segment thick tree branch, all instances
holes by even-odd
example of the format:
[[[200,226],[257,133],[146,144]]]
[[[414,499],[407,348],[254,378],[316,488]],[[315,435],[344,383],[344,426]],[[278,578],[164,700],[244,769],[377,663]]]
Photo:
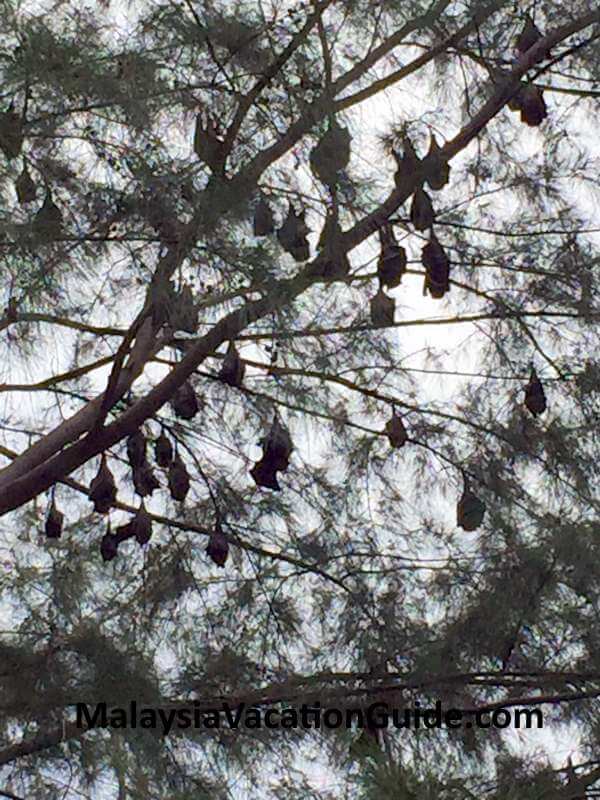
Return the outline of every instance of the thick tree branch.
[[[495,673],[497,680],[493,679],[494,673],[464,673],[445,675],[412,676],[400,673],[386,673],[385,682],[369,673],[320,674],[309,676],[292,676],[287,680],[235,695],[214,694],[201,696],[193,707],[188,703],[171,703],[160,707],[164,712],[189,710],[193,719],[195,710],[201,713],[221,708],[226,703],[232,711],[242,706],[267,708],[282,704],[295,705],[321,703],[322,708],[337,707],[364,706],[387,698],[391,706],[410,708],[411,702],[401,697],[401,692],[427,690],[431,693],[446,685],[480,685],[478,678],[485,675],[491,676],[492,680],[484,685],[493,686],[507,686],[507,675],[535,675],[539,673]],[[600,696],[600,688],[583,691],[556,691],[537,696],[529,694],[517,697],[507,695],[503,700],[460,708],[464,716],[523,706],[535,708],[596,698]],[[84,725],[80,729],[72,722],[66,722],[63,726],[42,733],[32,739],[0,749],[0,765],[6,765],[24,756],[42,752],[62,742],[84,736],[90,729]],[[572,800],[580,795],[574,793],[575,787],[580,791],[600,778],[600,767],[581,777],[571,785],[571,791],[561,794],[561,800]],[[552,685],[579,683],[586,679],[576,674],[563,678],[562,674],[543,673]],[[327,688],[328,683],[334,684],[331,688]],[[597,681],[596,675],[590,680]]]
[[[49,314],[35,313],[18,313],[14,319],[9,319],[5,317],[0,320],[0,332],[10,326],[22,322],[43,322],[68,328],[100,336],[125,336],[126,330],[109,326],[96,326],[76,320],[72,320],[65,317],[57,317]]]
[[[121,416],[118,421],[75,444],[46,463],[33,468],[25,475],[23,467],[24,458],[15,462],[16,469],[10,474],[10,466],[0,473],[0,515],[28,501],[92,457],[102,452],[136,429],[142,422],[158,410],[206,357],[226,340],[236,338],[243,329],[261,317],[285,306],[321,278],[324,261],[319,257],[294,279],[280,282],[274,287],[270,297],[250,303],[220,320],[211,331],[194,346],[178,367],[147,395]],[[547,35],[521,57],[503,84],[499,86],[477,115],[451,140],[442,149],[441,154],[449,160],[468,145],[505,104],[515,90],[523,74],[542,58],[549,48],[576,32],[600,20],[600,10],[589,14]],[[340,249],[347,253],[375,232],[411,195],[424,176],[422,169],[404,186],[396,188],[380,206],[351,229],[340,236]],[[248,178],[256,179],[272,159],[275,145],[256,159],[243,174],[231,182],[232,187],[239,187],[246,195]],[[90,423],[90,410],[95,400],[70,420],[72,431],[80,435]],[[171,252],[169,268],[179,259]],[[321,116],[328,110],[316,105]],[[177,255],[183,256],[183,248],[178,248]],[[9,482],[20,471],[21,477]],[[133,381],[124,380],[125,387]],[[32,456],[31,466],[37,462]],[[202,220],[196,215],[197,225]]]
[[[0,497],[3,488],[18,477],[24,475],[36,466],[48,460],[64,446],[74,441],[89,430],[97,416],[102,400],[97,397],[72,417],[30,448],[10,465],[0,472]],[[247,196],[264,170],[275,160],[286,151],[332,109],[327,97],[323,96],[314,102],[304,115],[281,140],[258,156],[229,184],[233,192]],[[212,192],[206,191],[192,220],[187,226],[177,246],[170,249],[159,265],[156,277],[169,277],[182,260],[193,239],[193,232],[199,228],[207,212],[216,199]],[[429,14],[406,25],[363,62],[347,72],[332,88],[333,93],[347,85],[378,59],[382,57],[409,32],[430,22],[445,5],[445,0]],[[133,381],[125,374],[111,392],[113,403],[129,389]],[[494,12],[502,3],[498,1],[477,15],[477,23]],[[477,26],[475,21],[465,28]],[[401,202],[409,196],[409,191]],[[148,293],[145,306],[149,300]]]
[[[64,373],[58,374],[32,384],[0,384],[0,392],[15,392],[20,391],[25,392],[53,390],[58,384],[69,381],[75,380],[80,377],[113,362],[113,356],[106,356],[95,361]]]

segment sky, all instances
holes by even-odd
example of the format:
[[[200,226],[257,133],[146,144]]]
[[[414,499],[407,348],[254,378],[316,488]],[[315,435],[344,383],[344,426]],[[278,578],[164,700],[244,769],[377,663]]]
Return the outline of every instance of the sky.
[[[436,97],[424,95],[421,79],[406,82],[366,102],[347,115],[353,137],[353,153],[349,171],[372,170],[374,164],[387,163],[390,169],[390,187],[393,164],[390,158],[383,162],[380,137],[388,132],[391,125],[403,119],[417,117],[423,104],[436,106]],[[478,355],[475,341],[478,331],[474,324],[431,326],[422,325],[397,329],[398,353],[403,356],[412,353],[403,363],[415,369],[426,369],[422,354],[430,347],[443,354],[449,370],[458,369],[468,372],[478,372]],[[435,319],[452,312],[456,289],[443,301],[423,297],[421,292],[422,278],[407,275],[399,288],[390,291],[397,304],[396,319]],[[527,752],[533,759],[540,750],[549,756],[555,767],[563,767],[568,756],[579,759],[575,751],[576,733],[567,740],[562,731],[557,737],[550,730],[523,732],[508,729],[504,734],[517,752]],[[69,333],[61,332],[51,343],[37,363],[33,362],[20,377],[24,380],[40,379],[64,369]],[[419,386],[438,400],[449,398],[459,391],[463,379],[459,377],[428,375],[422,373]],[[320,789],[343,788],[343,778],[326,771],[318,759],[304,758],[298,763]],[[116,32],[125,33],[129,15],[133,15],[135,8],[112,2],[109,10]],[[539,136],[536,131],[522,130],[520,144],[524,158],[536,158],[539,152]],[[378,248],[377,241],[373,239],[351,254],[353,266],[376,258]],[[581,126],[582,133],[592,144],[594,135],[586,119]],[[108,376],[105,369],[95,374],[94,379],[100,389]],[[418,256],[420,247],[412,236],[408,241],[413,258]],[[437,206],[443,207],[446,194],[431,193]],[[315,231],[311,239],[313,255],[319,231]],[[582,204],[587,203],[589,194],[581,187]],[[3,530],[4,540],[12,539],[12,531]],[[448,514],[454,514],[453,502],[448,501]],[[109,797],[111,789],[107,786],[106,794],[99,792],[98,797]],[[11,364],[11,381],[15,380],[15,366]],[[158,657],[164,659],[163,668],[168,662],[168,656],[164,653]],[[245,797],[244,790],[240,790],[240,797]],[[434,554],[421,553],[424,558]],[[408,214],[408,202],[403,209]],[[400,243],[407,243],[398,235]],[[465,533],[465,539],[474,535]],[[474,549],[477,540],[472,537]]]

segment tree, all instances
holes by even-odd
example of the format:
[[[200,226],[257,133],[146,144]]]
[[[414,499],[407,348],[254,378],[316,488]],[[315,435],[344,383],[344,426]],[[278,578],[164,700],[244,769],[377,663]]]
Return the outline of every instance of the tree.
[[[119,13],[106,1],[83,8],[58,3],[43,12],[6,3],[2,46],[2,268],[5,312],[0,323],[4,361],[0,494],[4,551],[0,762],[6,797],[53,797],[62,792],[122,798],[276,796],[295,797],[592,797],[598,778],[600,656],[595,625],[599,602],[598,485],[598,259],[593,214],[597,169],[593,121],[598,95],[598,11],[585,4],[412,2],[210,3],[164,0]],[[554,735],[577,734],[572,763],[555,763],[549,750],[516,751],[501,728],[327,730],[209,725],[202,728],[95,728],[75,718],[75,703],[126,709],[133,700],[152,710],[200,713],[217,707],[275,709],[318,702],[341,713],[384,701],[393,707],[442,705],[466,714],[520,707],[543,710]]]

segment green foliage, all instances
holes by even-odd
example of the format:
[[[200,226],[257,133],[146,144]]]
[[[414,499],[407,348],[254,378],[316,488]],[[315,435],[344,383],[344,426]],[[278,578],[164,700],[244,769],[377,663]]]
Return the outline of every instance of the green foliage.
[[[0,50],[0,280],[1,407],[0,539],[0,795],[51,798],[65,792],[124,798],[365,798],[443,800],[592,797],[597,786],[600,566],[598,535],[598,317],[597,173],[598,42],[588,5],[365,1],[273,4],[158,0],[126,5],[99,0],[84,5],[4,3]],[[544,708],[547,732],[523,735],[496,729],[381,731],[207,727],[74,731],[76,702],[126,708],[133,699],[155,708],[245,706],[279,710],[307,703],[348,710],[384,700],[396,709],[436,703],[472,712],[502,704]],[[430,172],[424,163],[433,134],[452,170],[430,190],[434,233],[450,259],[450,290],[424,297],[423,247],[432,239],[430,225],[411,224],[411,200]],[[386,222],[407,254],[407,270],[394,290],[395,322],[376,328],[368,312],[378,287],[379,229]],[[124,441],[142,425],[158,487],[143,500],[153,521],[151,541],[140,546],[127,525],[140,508]],[[279,230],[292,207],[308,228],[309,259],[295,240],[284,252],[277,235],[253,236],[253,213],[259,196],[267,199]],[[157,436],[166,436],[192,480],[184,502],[171,499],[167,468],[152,461]],[[543,54],[525,70],[514,45],[529,12],[542,33],[553,35],[552,64]],[[118,496],[106,514],[94,514],[87,492],[103,452],[115,478]],[[457,504],[467,482],[487,510],[475,532],[457,526]],[[533,367],[542,381],[549,408],[535,417],[523,404]],[[245,363],[244,379],[231,385],[218,376],[231,341]],[[176,417],[169,401],[185,380],[197,399],[198,413]],[[310,156],[336,124],[348,131],[333,169],[325,146]],[[259,459],[269,460],[282,490],[259,486],[250,476]],[[59,539],[43,536],[51,499],[66,519]],[[533,84],[549,111],[543,122],[523,106]],[[397,414],[409,438],[392,448],[385,425]],[[574,740],[572,770],[554,753],[567,732]],[[290,432],[292,445],[264,444],[276,421]],[[185,295],[189,313],[160,312],[166,286],[170,304]],[[318,245],[326,222],[337,231],[334,247]],[[103,536],[117,545],[114,559],[100,556]],[[334,275],[330,264],[350,265]]]

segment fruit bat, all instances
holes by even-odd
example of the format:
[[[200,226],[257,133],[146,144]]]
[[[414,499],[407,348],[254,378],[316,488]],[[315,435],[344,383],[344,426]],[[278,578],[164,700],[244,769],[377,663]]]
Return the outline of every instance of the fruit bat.
[[[153,494],[154,490],[160,488],[160,484],[153,472],[149,463],[146,461],[139,466],[134,466],[132,470],[132,474],[135,491],[141,497],[145,497]]]
[[[543,38],[543,35],[537,27],[529,15],[527,14],[523,28],[515,41],[515,49],[521,54],[523,54],[533,47],[539,40]]]
[[[182,460],[177,456],[173,461],[169,468],[168,477],[168,485],[170,493],[173,499],[181,502],[184,501],[190,487],[190,479],[186,468]]]
[[[145,508],[143,501],[132,522],[133,525],[134,535],[138,544],[143,545],[148,543],[152,535],[152,520]]]
[[[143,465],[146,460],[146,439],[141,429],[137,429],[132,435],[128,437],[126,444],[126,448],[129,465],[132,467],[138,467]]]
[[[518,95],[518,101],[521,121],[532,127],[539,126],[543,120],[547,117],[547,109],[542,90],[530,82],[521,88]]]
[[[155,460],[158,466],[165,468],[169,467],[173,459],[173,448],[171,443],[167,436],[163,433],[162,433],[155,442],[154,447]]]
[[[339,224],[334,214],[328,213],[322,230],[319,239],[317,247],[325,256],[327,260],[324,265],[321,273],[324,278],[335,280],[345,278],[350,271],[350,263],[346,252],[340,252],[339,239],[341,232]]]
[[[391,419],[386,423],[385,432],[388,437],[391,447],[396,448],[400,448],[405,444],[408,439],[408,434],[401,418],[394,413]]]
[[[270,206],[264,197],[261,196],[254,211],[253,228],[254,236],[266,236],[272,234],[274,231],[274,220],[272,211]]]
[[[465,477],[463,493],[457,504],[457,525],[464,530],[470,532],[476,530],[482,523],[486,509],[485,505],[469,488],[467,479]]]
[[[420,161],[412,144],[408,136],[404,135],[402,139],[403,153],[401,157],[395,150],[391,150],[397,165],[397,168],[394,177],[396,187],[401,187],[403,183],[411,179],[414,175],[418,168]]]
[[[240,357],[232,340],[229,344],[228,349],[223,361],[218,377],[224,382],[233,387],[241,387],[243,381],[245,370],[245,366]]]
[[[104,563],[113,560],[116,556],[118,552],[118,547],[119,541],[116,535],[112,534],[110,531],[110,522],[100,544],[100,550]]]
[[[320,181],[330,187],[335,186],[338,179],[338,173],[346,167],[350,158],[350,152],[351,137],[347,129],[343,128],[335,120],[329,124],[329,128],[311,152],[309,158],[311,169]]]
[[[432,231],[430,241],[422,248],[422,262],[426,271],[423,290],[424,297],[428,291],[432,298],[440,299],[450,290],[449,277],[450,264],[447,255]]]
[[[292,255],[296,261],[307,261],[310,255],[309,246],[306,236],[309,230],[304,220],[304,211],[297,215],[290,202],[287,216],[283,223],[282,227],[277,231],[277,237],[280,244],[285,251]]]
[[[63,527],[64,515],[61,511],[56,508],[54,496],[49,507],[45,523],[45,533],[48,539],[57,539],[61,536]]]
[[[415,190],[410,211],[410,218],[412,223],[416,230],[423,231],[429,228],[433,225],[435,217],[433,207],[430,199],[426,192],[420,187]]]
[[[117,544],[130,538],[135,538],[140,545],[144,545],[150,540],[152,533],[152,520],[145,508],[143,501],[136,513],[129,522],[117,528],[114,535]]]
[[[254,466],[250,473],[257,485],[279,491],[281,488],[277,480],[277,471],[286,471],[289,465],[289,460],[294,447],[288,430],[275,419],[269,433],[259,443],[263,448],[263,456]]]
[[[48,189],[44,202],[36,214],[33,221],[33,226],[36,233],[40,236],[47,239],[57,238],[61,235],[63,221],[61,212],[54,202],[50,191]]]
[[[229,550],[227,539],[223,532],[219,523],[218,522],[210,536],[207,547],[206,552],[214,563],[220,567],[224,567],[228,556]]]
[[[186,420],[192,419],[199,412],[199,405],[197,397],[193,388],[188,380],[183,385],[178,388],[171,399],[170,404],[176,416]]]
[[[179,292],[174,292],[169,299],[168,304],[167,320],[169,325],[175,330],[179,330],[194,334],[198,328],[198,308],[194,301],[194,297],[190,286],[186,283]]]
[[[107,513],[116,499],[117,491],[113,475],[106,463],[106,457],[103,455],[98,473],[92,481],[90,485],[88,496],[94,505],[94,511],[98,513]]]
[[[23,143],[23,135],[22,120],[21,116],[14,111],[11,106],[6,112],[0,112],[0,148],[8,160],[14,159],[19,156]]]
[[[31,202],[36,199],[37,193],[37,188],[26,166],[25,165],[15,183],[15,188],[18,200],[21,205]]]
[[[525,387],[525,405],[533,416],[541,415],[547,409],[547,404],[544,390],[541,381],[540,381],[534,368],[532,368],[529,382]]]
[[[406,250],[397,244],[392,226],[388,224],[380,229],[380,235],[381,249],[377,269],[380,289],[385,287],[390,288],[394,288],[400,285],[402,277],[406,270],[407,262]]]
[[[260,486],[271,489],[275,491],[280,491],[281,487],[278,482],[276,471],[271,464],[263,458],[259,461],[255,463],[254,467],[250,470],[250,474],[254,480],[257,486]]]
[[[269,433],[260,441],[266,454],[276,470],[283,470],[287,469],[293,448],[293,444],[288,430],[275,419]]]
[[[370,316],[372,324],[377,327],[384,327],[392,325],[394,321],[395,303],[394,299],[387,296],[380,287],[377,293],[370,301]]]
[[[213,172],[221,172],[224,164],[224,149],[223,142],[219,137],[217,133],[218,130],[215,122],[208,114],[198,113],[196,118],[193,147],[196,154],[201,160],[208,165]]]
[[[441,150],[433,133],[432,132],[429,150],[425,160],[425,181],[432,190],[441,190],[449,181],[450,165],[440,156]]]

